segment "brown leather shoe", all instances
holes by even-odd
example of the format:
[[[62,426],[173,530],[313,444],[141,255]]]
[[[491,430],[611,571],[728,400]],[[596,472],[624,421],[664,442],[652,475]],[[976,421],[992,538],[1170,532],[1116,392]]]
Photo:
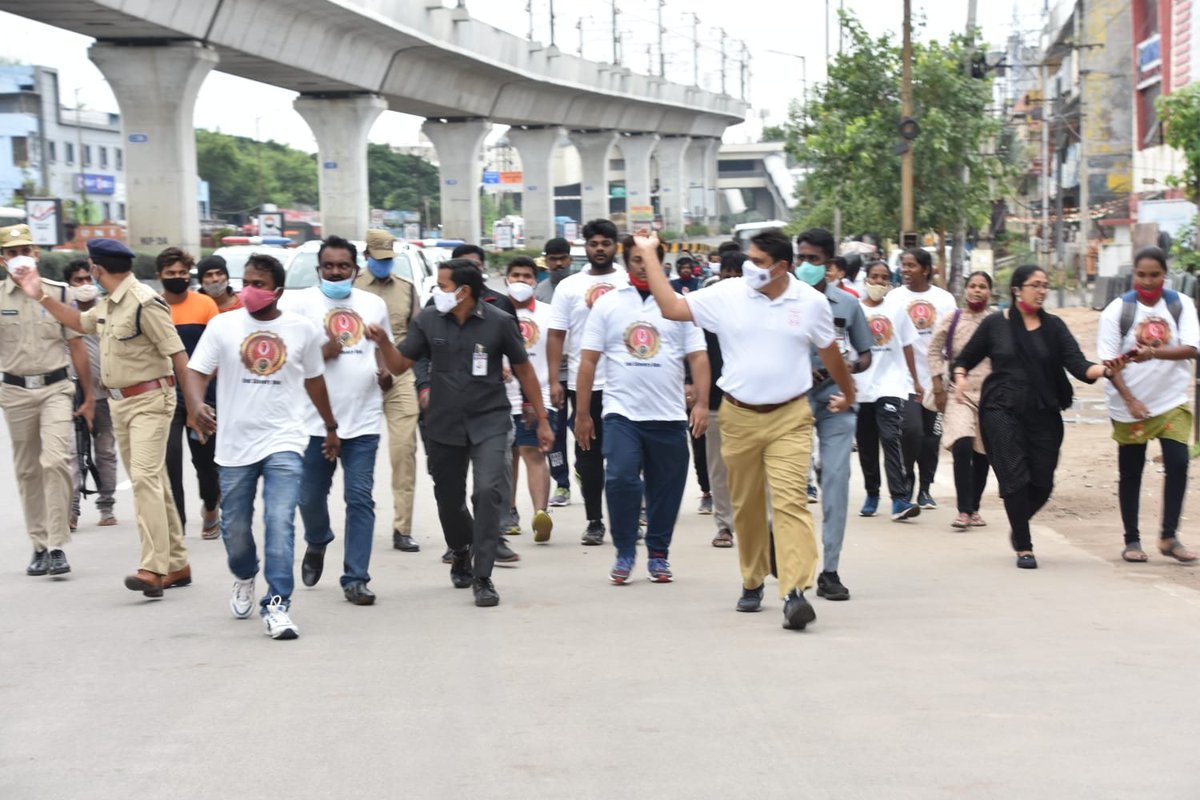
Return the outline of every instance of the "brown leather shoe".
[[[175,587],[181,587],[190,585],[192,581],[190,563],[178,570],[169,572],[162,578],[162,586],[163,590]]]
[[[161,598],[163,594],[163,575],[140,569],[135,574],[127,576],[124,581],[126,588],[135,591],[141,591],[146,597]]]

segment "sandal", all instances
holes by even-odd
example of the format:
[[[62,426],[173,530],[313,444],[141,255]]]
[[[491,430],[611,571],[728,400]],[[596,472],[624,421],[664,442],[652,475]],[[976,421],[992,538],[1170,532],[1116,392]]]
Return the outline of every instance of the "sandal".
[[[731,548],[733,545],[733,536],[730,530],[722,528],[712,540],[712,546],[718,548]]]
[[[1184,546],[1177,538],[1162,539],[1159,545],[1160,553],[1165,556],[1174,558],[1178,561],[1185,563],[1192,562],[1197,560],[1197,555]]]
[[[970,526],[970,517],[968,514],[960,512],[951,524],[952,528],[960,530],[964,530]]]
[[[971,527],[984,527],[988,524],[983,519],[978,512],[975,512],[970,515],[970,521],[969,523]]]
[[[1139,543],[1134,543],[1126,546],[1121,555],[1124,561],[1135,563],[1142,563],[1148,561],[1148,557]]]

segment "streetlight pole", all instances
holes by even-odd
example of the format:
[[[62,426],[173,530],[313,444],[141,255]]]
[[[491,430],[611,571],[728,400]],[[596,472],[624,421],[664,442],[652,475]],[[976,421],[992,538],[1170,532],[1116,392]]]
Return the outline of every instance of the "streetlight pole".
[[[901,156],[901,245],[905,246],[905,234],[915,233],[913,185],[914,177],[913,152],[913,141],[909,140],[907,149]],[[902,82],[901,89],[901,115],[905,118],[911,117],[913,111],[912,82],[911,0],[903,0]]]

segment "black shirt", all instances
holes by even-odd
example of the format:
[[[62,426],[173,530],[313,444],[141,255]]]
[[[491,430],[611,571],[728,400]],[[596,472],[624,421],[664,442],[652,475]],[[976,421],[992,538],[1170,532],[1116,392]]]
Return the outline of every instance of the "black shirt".
[[[516,308],[508,297],[495,291],[485,285],[479,299],[484,302],[492,305],[511,315],[516,320]],[[428,359],[421,359],[412,367],[417,390],[422,391],[430,385],[429,368]],[[426,309],[434,307],[432,296],[425,305]]]
[[[425,435],[431,440],[442,444],[460,446],[476,443],[511,429],[512,409],[502,377],[502,357],[507,356],[511,365],[527,364],[528,359],[523,340],[514,317],[481,299],[461,327],[452,312],[440,314],[432,307],[425,307],[412,322],[399,352],[413,361],[428,357],[430,364],[430,400],[425,415]],[[486,358],[486,370],[484,375],[473,375],[477,352]]]

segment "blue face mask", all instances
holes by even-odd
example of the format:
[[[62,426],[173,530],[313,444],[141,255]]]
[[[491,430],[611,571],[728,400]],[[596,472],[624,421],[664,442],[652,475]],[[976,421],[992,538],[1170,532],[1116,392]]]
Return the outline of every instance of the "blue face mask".
[[[320,279],[320,291],[332,300],[343,300],[350,296],[352,288],[353,279],[348,279],[340,281],[332,281]]]
[[[815,286],[825,278],[826,274],[826,269],[824,265],[804,262],[795,268],[795,276],[801,281],[811,286]]]
[[[368,270],[373,277],[382,280],[390,276],[392,272],[393,260],[389,259],[380,260],[368,256],[367,261]]]

